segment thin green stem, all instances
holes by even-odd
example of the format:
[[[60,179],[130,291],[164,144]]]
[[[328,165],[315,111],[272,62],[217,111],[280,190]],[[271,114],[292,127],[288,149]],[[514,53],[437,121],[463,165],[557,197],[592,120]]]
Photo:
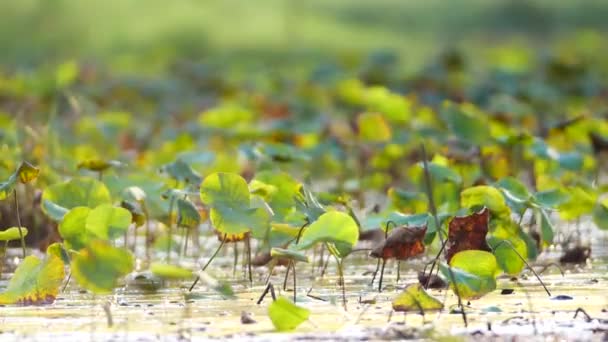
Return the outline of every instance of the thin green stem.
[[[211,263],[217,255],[221,249],[224,245],[226,241],[226,236],[224,236],[221,243],[214,253],[205,265],[203,266],[202,271],[205,271],[206,269]],[[200,274],[195,280],[189,289],[189,292],[191,292],[198,282],[199,280],[200,282]]]
[[[24,259],[26,256],[26,248],[24,236],[22,231],[22,227],[19,208],[19,204],[17,195],[17,191],[15,188],[13,191],[14,196],[14,200],[15,206],[18,225],[18,230],[19,232],[22,249],[22,254]]]

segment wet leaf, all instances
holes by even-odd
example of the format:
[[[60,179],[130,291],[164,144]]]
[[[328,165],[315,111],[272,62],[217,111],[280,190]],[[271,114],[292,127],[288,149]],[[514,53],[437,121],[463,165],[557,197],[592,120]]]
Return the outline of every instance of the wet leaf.
[[[333,243],[339,253],[339,257],[344,257],[352,250],[353,246],[357,243],[359,235],[359,229],[352,217],[345,213],[335,211],[328,212],[318,217],[320,218],[304,229],[300,240],[297,249],[301,250],[310,248],[320,242],[326,242]]]
[[[559,204],[558,210],[559,216],[564,220],[571,220],[579,218],[583,215],[590,214],[595,207],[597,196],[593,191],[594,190],[581,187],[571,187],[567,189],[570,196],[568,200],[560,205]]]
[[[302,323],[308,319],[310,315],[310,311],[307,309],[296,305],[288,299],[282,296],[281,296],[271,303],[268,309],[268,314],[274,326],[277,331],[290,331],[295,329]]]
[[[134,263],[133,256],[126,250],[114,247],[101,240],[96,240],[91,242],[88,246],[78,252],[72,260],[71,267],[73,276],[81,286],[95,293],[108,293],[112,291],[116,285],[118,278],[122,277],[130,273],[134,267]]]
[[[423,253],[425,249],[423,241],[427,228],[426,226],[412,227],[399,227],[391,230],[386,240],[383,241],[374,247],[370,255],[375,258],[390,259],[395,258],[399,260],[405,260]]]
[[[90,211],[86,220],[86,230],[90,232],[98,238],[112,240],[120,236],[124,235],[131,223],[132,217],[129,211],[120,207],[115,207],[109,204],[105,204],[97,207]]]
[[[450,221],[448,230],[447,253],[447,261],[449,262],[456,253],[467,250],[474,250],[491,251],[486,242],[486,236],[488,232],[489,216],[490,211],[486,208],[485,208],[479,212],[467,216],[459,217],[455,217]]]
[[[392,304],[393,310],[400,312],[417,311],[423,314],[425,311],[440,310],[443,308],[443,304],[437,299],[427,293],[424,289],[421,284],[417,283],[415,284],[411,284],[406,287],[403,292],[393,299]]]
[[[166,279],[176,280],[183,279],[189,279],[193,277],[193,272],[190,270],[179,266],[168,264],[153,262],[150,266],[150,271],[155,275],[161,278]]]
[[[46,250],[47,255],[53,255],[59,258],[63,261],[64,265],[68,266],[70,263],[70,258],[67,252],[62,243],[53,243],[47,247],[47,252]]]
[[[92,178],[86,178],[75,178],[63,183],[58,183],[50,186],[45,189],[42,196],[42,211],[55,221],[60,221],[67,212],[74,207],[83,206],[93,208],[103,204],[109,204],[111,200],[109,191],[105,185],[97,180]]]
[[[541,191],[534,194],[534,198],[535,202],[541,206],[546,209],[550,209],[555,208],[564,203],[567,202],[570,196],[567,192],[560,189],[555,189],[551,190]]]
[[[524,184],[518,180],[512,177],[506,177],[497,182],[496,184],[503,192],[507,198],[518,203],[524,204],[529,201],[532,196]]]
[[[0,304],[9,304],[32,305],[50,304],[54,302],[64,278],[64,264],[60,258],[51,254],[44,261],[33,255],[25,258],[15,271],[5,291],[0,294]]]
[[[21,227],[21,234],[19,231],[19,227],[12,227],[0,232],[0,241],[5,241],[20,240],[22,234],[24,238],[28,233],[28,229],[24,227]]]
[[[457,287],[460,295],[464,299],[477,299],[490,292],[496,288],[496,276],[500,273],[495,256],[489,252],[474,250],[467,250],[455,254],[450,261],[450,265],[454,276],[455,284],[452,280],[447,266],[440,263],[440,270],[445,279],[449,282],[452,288]]]

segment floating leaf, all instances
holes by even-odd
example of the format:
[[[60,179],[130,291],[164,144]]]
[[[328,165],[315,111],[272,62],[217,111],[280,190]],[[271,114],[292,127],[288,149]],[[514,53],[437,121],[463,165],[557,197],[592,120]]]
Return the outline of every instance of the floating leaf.
[[[179,266],[154,262],[150,266],[150,271],[155,275],[161,278],[166,279],[176,280],[183,279],[189,279],[193,277],[193,272],[190,270]]]
[[[42,208],[43,212],[56,221],[60,221],[67,212],[74,207],[83,206],[93,208],[103,204],[109,204],[111,200],[109,191],[105,185],[96,179],[95,178],[75,178],[65,182],[52,185],[45,189],[42,196]]]
[[[440,263],[440,270],[443,276],[449,281],[452,288],[457,287],[460,295],[463,299],[477,299],[490,292],[496,288],[496,276],[500,273],[495,256],[488,252],[476,250],[467,250],[455,254],[450,261],[451,270],[454,277],[455,285],[451,277],[447,266]]]
[[[120,236],[124,235],[131,223],[132,219],[131,213],[126,209],[119,207],[115,207],[109,204],[105,204],[97,207],[90,211],[86,220],[86,229],[97,237],[103,239],[114,239]]]
[[[491,251],[486,242],[486,236],[488,232],[489,214],[489,210],[485,208],[477,213],[461,217],[455,217],[450,221],[448,230],[447,253],[447,261],[449,262],[456,253],[466,250],[474,250]]]
[[[310,315],[310,311],[307,309],[296,305],[288,299],[280,295],[276,300],[272,302],[268,309],[268,314],[274,326],[277,331],[290,331],[295,329],[302,323],[308,319]]]
[[[346,256],[357,242],[359,237],[359,229],[352,217],[345,213],[335,211],[328,212],[318,217],[320,218],[304,229],[299,243],[296,248],[300,250],[307,249],[319,242],[327,242],[335,244],[340,257]]]
[[[427,229],[426,225],[419,227],[399,227],[391,230],[386,240],[383,241],[374,247],[370,255],[375,258],[390,259],[395,258],[399,260],[405,260],[423,253],[425,249],[423,241]]]
[[[6,241],[19,240],[21,239],[21,235],[22,234],[24,238],[28,233],[28,229],[24,227],[18,228],[20,227],[12,227],[0,232],[0,241]]]
[[[15,271],[5,291],[0,294],[0,304],[40,305],[43,304],[49,304],[54,302],[64,278],[64,265],[61,259],[54,255],[50,254],[44,261],[35,256],[29,256],[24,259]]]
[[[96,240],[91,242],[88,246],[78,252],[72,261],[71,266],[73,276],[81,286],[95,293],[107,293],[112,291],[116,285],[117,279],[128,274],[133,270],[134,264],[133,256],[126,250],[113,247],[106,242],[101,240]]]
[[[425,311],[440,310],[443,308],[443,304],[437,299],[427,293],[424,289],[421,284],[417,283],[415,284],[411,284],[406,287],[403,292],[393,299],[392,304],[392,309],[398,312],[418,311],[424,314]]]
[[[298,261],[309,263],[309,257],[304,254],[300,252],[293,250],[289,249],[277,248],[272,248],[270,252],[271,257],[283,258]]]

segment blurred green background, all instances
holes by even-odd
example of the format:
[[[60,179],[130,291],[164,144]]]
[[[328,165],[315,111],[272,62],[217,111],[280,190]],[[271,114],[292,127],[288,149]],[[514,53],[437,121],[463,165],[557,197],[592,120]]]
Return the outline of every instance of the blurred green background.
[[[427,58],[448,47],[458,47],[470,54],[479,53],[474,49],[509,42],[524,42],[541,46],[552,43],[556,38],[591,30],[598,37],[608,29],[608,0],[555,1],[551,0],[518,1],[514,0],[464,0],[458,1],[436,0],[258,0],[103,0],[0,0],[0,63],[6,66],[47,64],[69,59],[98,61],[129,70],[153,69],[179,59],[198,60],[203,59],[248,64],[262,63],[277,64],[312,61],[317,57],[357,58],[377,49],[389,49],[401,55],[405,67],[416,67]]]

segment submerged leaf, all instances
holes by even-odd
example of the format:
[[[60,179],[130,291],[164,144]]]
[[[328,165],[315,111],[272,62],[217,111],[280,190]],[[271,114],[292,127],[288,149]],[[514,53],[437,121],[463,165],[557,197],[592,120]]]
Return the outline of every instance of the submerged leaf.
[[[423,314],[425,311],[436,310],[440,310],[443,308],[443,304],[437,299],[427,293],[424,289],[421,284],[417,283],[415,284],[411,284],[406,287],[403,292],[393,299],[392,304],[393,310],[400,312],[414,311],[418,311]]]
[[[274,326],[277,331],[288,331],[293,330],[309,318],[310,312],[308,309],[298,306],[285,297],[282,296],[277,298],[277,300],[272,302],[268,309],[268,314]]]
[[[486,208],[477,213],[461,217],[455,217],[450,221],[448,230],[447,253],[446,255],[448,263],[456,253],[466,250],[474,250],[491,251],[486,242],[486,236],[488,232],[489,214],[489,210]]]
[[[370,255],[375,258],[390,259],[395,258],[399,260],[405,260],[423,253],[425,249],[423,241],[427,230],[427,225],[419,227],[399,227],[391,230],[386,240],[383,241],[374,247]]]
[[[40,305],[43,304],[49,304],[54,302],[64,278],[64,265],[62,259],[50,253],[44,261],[35,256],[29,256],[25,258],[16,270],[5,291],[0,294],[0,304]]]
[[[28,229],[24,227],[18,228],[20,227],[12,227],[0,232],[0,241],[7,241],[18,240],[21,238],[21,234],[24,238],[28,233]]]

